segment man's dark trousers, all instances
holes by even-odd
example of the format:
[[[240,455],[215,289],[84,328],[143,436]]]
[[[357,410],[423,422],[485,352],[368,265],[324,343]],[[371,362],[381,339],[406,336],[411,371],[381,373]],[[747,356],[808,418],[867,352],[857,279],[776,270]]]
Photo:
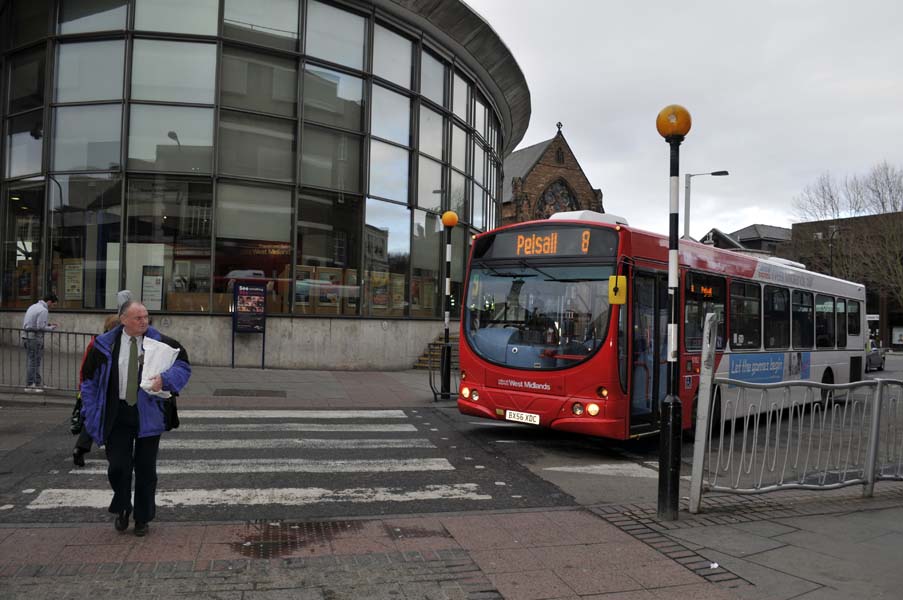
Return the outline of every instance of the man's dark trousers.
[[[123,400],[119,400],[115,420],[106,445],[106,454],[109,462],[108,471],[108,478],[114,493],[109,512],[117,514],[125,510],[132,510],[131,495],[132,472],[134,468],[135,480],[135,498],[133,514],[136,523],[148,523],[155,517],[155,491],[157,482],[156,463],[160,439],[159,435],[150,437],[138,438],[139,423],[137,406],[130,406]]]

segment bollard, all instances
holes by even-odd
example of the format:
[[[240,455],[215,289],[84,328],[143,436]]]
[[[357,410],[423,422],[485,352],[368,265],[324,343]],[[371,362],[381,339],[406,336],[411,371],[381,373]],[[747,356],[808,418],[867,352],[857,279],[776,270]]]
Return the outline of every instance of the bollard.
[[[677,521],[679,508],[679,492],[682,438],[681,415],[681,401],[677,396],[667,395],[662,404],[659,461],[658,498],[657,515],[660,520]]]

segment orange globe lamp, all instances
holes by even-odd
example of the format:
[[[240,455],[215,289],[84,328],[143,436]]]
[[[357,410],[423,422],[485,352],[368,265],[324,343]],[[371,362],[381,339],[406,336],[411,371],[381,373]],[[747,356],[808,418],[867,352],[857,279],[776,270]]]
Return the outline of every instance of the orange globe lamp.
[[[456,226],[458,222],[458,216],[456,212],[450,210],[443,213],[441,217],[441,220],[444,226],[448,228],[452,228]]]
[[[691,129],[692,121],[690,114],[683,106],[674,104],[664,107],[658,114],[656,120],[656,128],[660,135],[666,139],[674,137],[684,138]]]

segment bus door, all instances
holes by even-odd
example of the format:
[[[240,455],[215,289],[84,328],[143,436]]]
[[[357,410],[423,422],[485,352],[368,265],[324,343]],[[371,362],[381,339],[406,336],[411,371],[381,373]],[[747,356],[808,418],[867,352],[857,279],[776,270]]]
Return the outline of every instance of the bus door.
[[[636,272],[633,280],[634,290],[632,297],[633,330],[632,339],[632,357],[630,428],[656,427],[659,420],[659,408],[667,390],[667,328],[670,306],[668,301],[667,274]]]

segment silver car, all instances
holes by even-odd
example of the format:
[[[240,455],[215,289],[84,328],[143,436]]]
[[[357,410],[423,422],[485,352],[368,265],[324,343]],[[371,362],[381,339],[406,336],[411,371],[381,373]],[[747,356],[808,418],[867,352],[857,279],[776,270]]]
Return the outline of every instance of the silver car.
[[[879,347],[878,342],[869,339],[867,347],[866,361],[865,368],[866,372],[873,370],[883,371],[885,366],[885,359],[886,349]]]

